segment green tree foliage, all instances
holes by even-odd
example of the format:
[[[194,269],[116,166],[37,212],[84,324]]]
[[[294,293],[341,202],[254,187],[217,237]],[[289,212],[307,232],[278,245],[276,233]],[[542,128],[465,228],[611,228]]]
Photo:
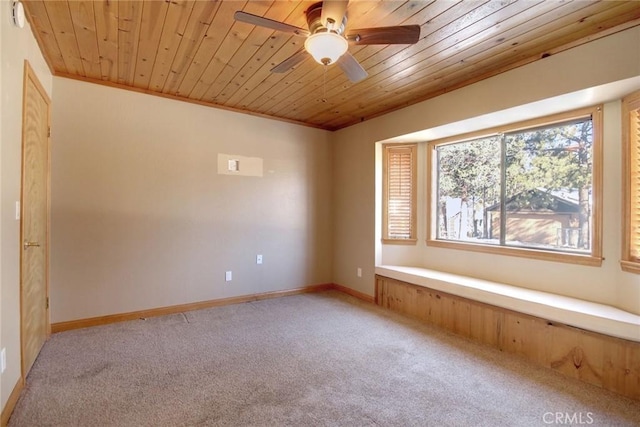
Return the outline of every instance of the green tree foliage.
[[[552,192],[563,190],[577,192],[579,209],[579,223],[578,248],[590,249],[589,232],[590,205],[589,198],[592,182],[592,162],[593,124],[590,118],[576,122],[508,135],[506,140],[507,160],[507,197],[532,189],[545,189],[550,200]]]
[[[497,137],[493,137],[439,147],[439,164],[440,168],[439,181],[439,197],[441,222],[444,226],[442,231],[448,236],[451,230],[445,224],[447,220],[446,203],[447,198],[461,200],[461,207],[460,212],[466,212],[470,203],[472,204],[472,211],[471,222],[475,217],[475,209],[478,204],[483,213],[487,207],[498,202],[500,195],[500,143]],[[469,227],[469,218],[464,218],[459,221],[460,229],[457,236],[467,236]],[[487,222],[485,217],[482,238],[487,236],[486,226]]]

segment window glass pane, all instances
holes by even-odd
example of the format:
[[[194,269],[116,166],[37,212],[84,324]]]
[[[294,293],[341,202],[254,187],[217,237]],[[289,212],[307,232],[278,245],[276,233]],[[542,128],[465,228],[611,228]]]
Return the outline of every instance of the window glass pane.
[[[494,136],[456,141],[451,138],[430,142],[429,176],[433,177],[429,224],[427,244],[455,249],[462,249],[589,265],[600,265],[602,249],[601,196],[602,119],[601,106],[597,106],[486,130],[485,136],[492,132]],[[628,226],[627,237],[632,233],[633,226]],[[627,209],[631,208],[628,200]]]
[[[501,152],[498,136],[441,146],[437,148],[438,161],[437,228],[436,237],[440,239],[499,244],[499,237],[492,226],[489,207],[499,205],[500,195],[500,173]]]
[[[504,210],[506,216],[504,245],[587,253],[591,252],[592,165],[593,125],[589,118],[568,123],[505,135],[506,171]],[[493,222],[500,212],[499,206],[492,217]]]

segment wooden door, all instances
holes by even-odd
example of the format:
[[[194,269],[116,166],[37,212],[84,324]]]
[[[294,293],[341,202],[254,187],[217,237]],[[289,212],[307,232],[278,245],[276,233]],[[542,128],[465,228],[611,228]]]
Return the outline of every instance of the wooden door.
[[[27,375],[50,332],[48,300],[49,202],[49,146],[50,124],[50,100],[29,64],[25,61],[23,97],[22,150],[21,236],[21,339],[22,369],[23,379]]]

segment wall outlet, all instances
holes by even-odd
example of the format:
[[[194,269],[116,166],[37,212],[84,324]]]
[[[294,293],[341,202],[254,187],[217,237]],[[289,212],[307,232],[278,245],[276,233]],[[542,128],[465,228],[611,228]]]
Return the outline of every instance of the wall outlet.
[[[232,281],[232,271],[226,271],[225,274],[225,281],[229,282]]]
[[[0,373],[4,373],[6,369],[6,348],[3,348],[0,352]]]
[[[359,266],[357,269],[357,277],[362,277],[362,270]]]
[[[259,253],[256,257],[256,263],[258,264],[262,264],[263,262],[263,256],[260,254]]]

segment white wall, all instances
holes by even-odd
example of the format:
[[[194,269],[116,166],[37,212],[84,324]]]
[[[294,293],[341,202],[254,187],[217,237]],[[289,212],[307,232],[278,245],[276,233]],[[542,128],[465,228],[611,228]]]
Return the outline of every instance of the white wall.
[[[52,323],[71,320],[248,294],[284,290],[331,282],[331,164],[329,132],[272,120],[56,77],[54,81],[52,172],[52,200],[51,313]],[[220,153],[263,159],[263,177],[218,174],[218,157]],[[233,271],[233,281],[225,283],[225,270]],[[264,265],[256,265],[256,254],[263,254]],[[240,161],[240,171],[244,172],[247,162]]]
[[[375,142],[419,131],[439,128],[454,123],[565,94],[640,76],[640,27],[636,27],[510,71],[441,96],[337,132],[333,138],[335,179],[334,194],[334,282],[347,286],[368,294],[374,294],[374,263],[419,266],[527,287],[613,305],[640,314],[640,277],[620,271],[618,262],[620,257],[621,177],[620,101],[615,99],[605,105],[604,172],[604,218],[603,249],[605,260],[601,267],[591,267],[431,247],[426,247],[425,170],[424,146],[420,151],[419,242],[415,247],[380,245],[380,223],[376,219]],[[363,278],[356,278],[356,267],[363,267]],[[556,110],[564,106],[553,105]]]
[[[3,409],[10,394],[20,377],[20,287],[19,283],[20,231],[20,222],[15,219],[15,202],[20,200],[21,172],[21,142],[22,100],[24,59],[28,60],[48,94],[52,95],[52,76],[42,56],[28,24],[22,30],[11,24],[11,1],[2,0],[0,4],[0,55],[1,77],[0,92],[1,96],[0,109],[0,249],[0,261],[0,348],[6,348],[7,360],[7,369],[1,377],[0,392],[0,402]]]

